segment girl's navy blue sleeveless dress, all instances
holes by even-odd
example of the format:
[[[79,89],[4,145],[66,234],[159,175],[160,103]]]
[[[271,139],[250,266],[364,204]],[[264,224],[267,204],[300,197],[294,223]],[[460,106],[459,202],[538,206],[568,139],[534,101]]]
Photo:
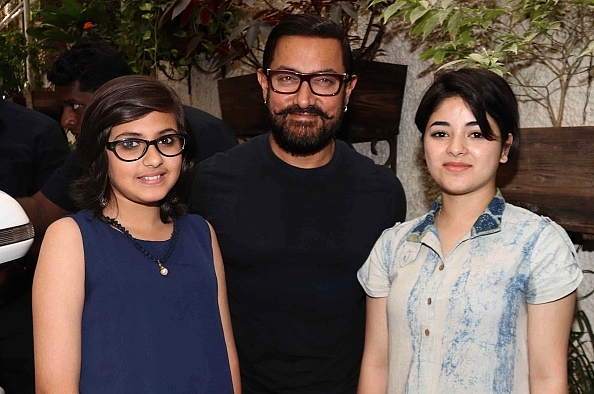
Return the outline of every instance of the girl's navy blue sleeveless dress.
[[[73,215],[82,233],[85,261],[85,299],[82,320],[82,358],[80,384],[80,393],[191,393],[224,394],[233,392],[229,365],[217,300],[217,287],[209,229],[204,219],[197,215],[188,215],[177,219],[180,230],[176,247],[165,264],[169,271],[169,276],[162,276],[156,263],[139,251],[125,235],[100,220],[91,220],[91,212],[86,210]],[[162,257],[169,242],[140,241],[143,247],[157,257]]]

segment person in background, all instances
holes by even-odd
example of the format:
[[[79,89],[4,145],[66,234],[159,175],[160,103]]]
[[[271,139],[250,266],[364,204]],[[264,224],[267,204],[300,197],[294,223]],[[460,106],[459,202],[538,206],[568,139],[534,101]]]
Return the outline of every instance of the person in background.
[[[575,291],[582,279],[582,274],[573,245],[564,230],[551,220],[505,202],[496,185],[497,168],[517,151],[520,137],[518,104],[512,90],[503,78],[488,70],[462,69],[440,74],[422,98],[414,120],[422,135],[427,169],[442,191],[425,216],[392,227],[382,234],[357,276],[367,294],[367,330],[359,390],[360,394],[387,393],[568,393],[567,360],[568,342],[576,301]]]
[[[9,101],[4,100],[0,102],[0,189],[14,198],[30,195],[38,191],[57,168],[59,168],[66,159],[70,152],[65,134],[58,123],[49,117],[39,112]]]
[[[100,392],[105,393],[240,393],[239,371],[227,302],[224,271],[216,237],[210,225],[200,216],[186,214],[187,208],[181,200],[186,193],[194,162],[195,141],[180,100],[172,89],[148,76],[124,76],[112,80],[101,87],[87,106],[76,148],[80,154],[83,175],[73,184],[73,195],[82,211],[50,224],[43,242],[33,284],[33,309],[36,381],[38,393]]]
[[[244,393],[300,393],[349,394],[356,390],[363,347],[365,319],[365,297],[355,275],[377,238],[384,229],[405,218],[406,202],[401,183],[388,168],[375,164],[335,137],[358,77],[352,74],[352,57],[348,41],[338,25],[326,19],[311,15],[292,15],[283,20],[270,33],[263,56],[263,67],[257,73],[264,101],[269,110],[272,127],[270,133],[258,136],[226,152],[215,155],[198,166],[189,199],[191,211],[199,213],[212,223],[219,239],[226,270],[230,309],[238,352]]]
[[[4,100],[0,102],[0,189],[14,198],[27,196],[37,192],[54,171],[64,162],[70,152],[66,137],[58,122],[41,113],[9,101]],[[26,394],[34,392],[33,351],[31,313],[31,283],[34,264],[37,257],[33,252],[26,256],[0,265],[0,386],[8,393]]]
[[[76,45],[62,55],[53,65],[48,74],[48,80],[53,84],[62,104],[61,124],[76,137],[80,132],[81,121],[90,100],[97,89],[105,83],[119,76],[129,75],[133,73],[122,55],[109,45],[102,42],[89,42]],[[82,174],[76,149],[38,192],[17,200],[23,207],[35,228],[36,233],[40,240],[48,225],[59,218],[71,212],[76,212],[78,208],[69,195],[69,186]],[[200,161],[219,151],[224,151],[238,144],[237,140],[227,125],[219,119],[195,107],[183,106],[191,124],[198,146],[195,160]]]

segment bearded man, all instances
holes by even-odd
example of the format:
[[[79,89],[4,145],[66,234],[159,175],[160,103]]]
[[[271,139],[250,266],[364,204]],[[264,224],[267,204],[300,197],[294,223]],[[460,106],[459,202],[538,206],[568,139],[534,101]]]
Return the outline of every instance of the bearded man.
[[[365,296],[355,276],[382,231],[405,219],[406,201],[401,183],[388,168],[377,165],[335,137],[339,129],[358,76],[352,74],[353,61],[348,41],[338,25],[326,19],[310,15],[293,15],[286,18],[272,30],[266,44],[262,68],[256,73],[271,120],[271,131],[201,163],[197,170],[189,201],[191,211],[202,215],[212,224],[217,234],[225,266],[230,309],[242,376],[243,393],[302,393],[347,394],[356,392],[364,340],[365,318]]]

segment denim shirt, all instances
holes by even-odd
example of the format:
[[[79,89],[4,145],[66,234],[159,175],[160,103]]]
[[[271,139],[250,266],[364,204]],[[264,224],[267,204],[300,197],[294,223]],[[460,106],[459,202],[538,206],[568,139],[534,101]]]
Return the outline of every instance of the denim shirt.
[[[527,342],[527,304],[540,304],[560,299],[576,289],[583,277],[574,247],[564,230],[551,220],[505,202],[498,190],[496,195],[467,234],[460,239],[447,256],[443,255],[435,223],[435,214],[441,206],[441,198],[436,199],[427,215],[385,230],[358,274],[359,281],[370,297],[388,297],[387,306],[389,337],[389,366],[388,393],[529,393]]]

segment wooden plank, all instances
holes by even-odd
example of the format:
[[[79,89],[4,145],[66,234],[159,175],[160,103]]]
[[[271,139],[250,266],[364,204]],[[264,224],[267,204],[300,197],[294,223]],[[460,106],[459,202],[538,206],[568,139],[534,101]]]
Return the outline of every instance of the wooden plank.
[[[61,103],[59,98],[55,91],[43,90],[35,90],[31,91],[32,105],[33,109],[38,110],[49,110],[53,111],[57,113],[61,113]]]
[[[521,130],[521,147],[518,156],[505,165],[501,165],[498,174],[498,185],[507,201],[543,215],[550,217],[569,231],[590,234],[594,234],[594,127],[565,127],[561,128],[526,128]]]
[[[355,130],[369,128],[383,131],[391,135],[398,135],[407,73],[407,66],[394,64],[370,61],[360,61],[355,63],[355,72],[358,76],[357,84],[352,93],[345,118],[345,122],[347,129],[351,128]],[[347,133],[349,141],[361,138],[368,140],[367,136],[359,137],[357,132]]]
[[[228,124],[238,137],[246,137],[253,136],[265,133],[269,131],[269,125],[268,112],[263,100],[262,90],[257,80],[256,73],[230,78],[226,78],[218,80],[219,99],[222,115],[222,119]]]

